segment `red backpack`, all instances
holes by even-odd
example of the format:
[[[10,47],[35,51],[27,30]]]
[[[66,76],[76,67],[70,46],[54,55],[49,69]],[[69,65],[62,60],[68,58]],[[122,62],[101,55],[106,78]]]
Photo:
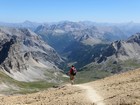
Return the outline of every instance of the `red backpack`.
[[[77,71],[76,68],[72,67],[71,69],[71,73],[72,75],[76,75]]]

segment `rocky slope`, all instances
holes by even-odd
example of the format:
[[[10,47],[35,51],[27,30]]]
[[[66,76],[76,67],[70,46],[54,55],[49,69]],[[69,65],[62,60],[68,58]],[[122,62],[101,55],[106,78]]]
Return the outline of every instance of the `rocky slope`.
[[[86,65],[80,69],[81,71],[79,76],[78,74],[78,81],[82,82],[86,82],[102,78],[118,73],[124,72],[126,71],[135,69],[140,67],[139,62],[140,64],[140,57],[139,59],[140,53],[140,44],[139,46],[140,40],[140,34],[138,33],[130,37],[126,40],[112,42],[111,44],[105,46],[99,47],[98,45],[97,49],[95,46],[93,49],[89,48],[91,50],[87,50],[85,53],[81,54],[81,52],[79,53],[77,49],[77,53],[76,52],[72,55],[77,54],[73,57],[75,57],[75,61],[76,60],[80,62],[80,60],[83,61],[81,64],[85,64],[87,63],[86,61],[88,61],[92,62]],[[79,61],[79,59],[77,60],[78,59],[77,58],[78,53],[82,56]],[[87,58],[85,62],[85,58]],[[78,50],[80,51],[82,50]]]
[[[21,29],[9,28],[1,27],[0,30],[0,64],[1,70],[5,71],[5,73],[6,73],[13,78],[20,81],[32,81],[40,79],[45,79],[49,81],[49,77],[50,78],[48,73],[51,72],[53,76],[57,76],[58,71],[60,71],[60,69],[58,69],[63,61],[53,48],[51,47],[41,40],[39,36],[33,32],[28,29]]]
[[[139,105],[140,103],[140,96],[139,98],[140,89],[139,84],[140,86],[140,80],[139,82],[140,78],[139,76],[140,74],[140,69],[135,69],[137,70],[134,70],[124,73],[117,75],[116,75],[109,77],[106,78],[95,82],[87,83],[92,87],[97,91],[98,91],[98,95],[99,94],[105,99],[101,100],[107,105]]]
[[[112,43],[102,52],[100,60],[97,62],[101,62],[106,60],[111,57],[112,58],[117,58],[117,60],[125,61],[126,60],[131,59],[135,59],[139,60],[140,58],[139,59],[140,53],[140,33],[136,33],[138,34],[133,35],[130,37],[125,41],[116,41]]]
[[[40,104],[47,105],[56,105],[54,104],[61,105],[139,105],[140,103],[140,96],[139,98],[140,90],[140,76],[139,78],[140,73],[140,69],[138,69],[136,70],[130,71],[122,74],[116,75],[109,77],[96,81],[84,84],[66,85],[60,86],[55,88],[51,88],[45,91],[38,92],[38,93],[23,95],[5,96],[1,95],[0,98],[0,104],[3,105],[16,105],[14,104],[23,105],[27,105],[25,104],[32,105],[42,105]]]
[[[107,70],[107,69],[111,71],[116,68],[116,70],[120,70],[121,71],[126,68],[122,67],[124,66],[130,70],[130,69],[134,69],[136,67],[131,67],[139,64],[140,60],[139,55],[140,57],[140,44],[139,46],[140,40],[140,34],[138,33],[130,37],[127,40],[123,40],[115,41],[110,44],[97,44],[93,46],[90,46],[84,45],[80,43],[76,43],[76,42],[72,44],[72,47],[70,46],[65,49],[66,50],[64,51],[69,53],[68,56],[67,56],[70,62],[75,62],[75,65],[78,67],[82,67],[86,65],[87,65],[88,70],[92,66],[88,67],[91,62],[92,64],[90,65],[93,65],[95,69],[95,67],[94,65],[100,66],[102,69],[103,70]],[[125,65],[128,63],[130,64],[131,65]],[[108,68],[112,66],[114,67],[112,68]],[[118,71],[113,70],[117,73]],[[131,64],[129,63],[129,62],[133,63]],[[128,67],[131,66],[130,68]]]

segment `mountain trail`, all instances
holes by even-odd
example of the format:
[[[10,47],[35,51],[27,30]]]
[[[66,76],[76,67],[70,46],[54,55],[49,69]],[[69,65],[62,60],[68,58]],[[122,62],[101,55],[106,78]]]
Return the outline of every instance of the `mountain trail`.
[[[103,99],[97,92],[94,88],[86,84],[82,85],[74,85],[82,89],[86,90],[86,94],[89,100],[96,105],[105,105],[105,102],[104,104]]]

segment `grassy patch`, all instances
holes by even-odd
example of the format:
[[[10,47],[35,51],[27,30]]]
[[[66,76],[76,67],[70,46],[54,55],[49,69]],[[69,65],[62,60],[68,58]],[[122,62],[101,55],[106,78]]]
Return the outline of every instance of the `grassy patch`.
[[[5,83],[8,87],[9,85],[9,88],[1,91],[1,93],[8,94],[23,94],[35,92],[42,90],[44,90],[55,85],[60,85],[56,83],[50,83],[44,80],[44,81],[29,82],[23,82],[15,80],[10,77],[1,71],[0,72],[0,83]],[[10,87],[11,86],[13,87]]]
[[[140,68],[140,61],[132,59],[128,60],[121,62],[125,71],[129,69],[129,70],[132,69]]]
[[[117,73],[117,74],[119,73],[128,71],[133,69],[140,68],[140,61],[131,59],[130,60],[122,61],[115,62],[114,60],[109,60],[104,63],[96,64],[97,63],[92,63],[86,66],[81,69],[80,70],[77,75],[76,78],[76,83],[83,83],[93,81],[99,79],[104,78],[108,76],[110,76]]]
[[[76,83],[84,83],[92,81],[106,77],[111,75],[111,73],[103,70],[93,69],[86,69],[83,71],[81,71],[77,73],[76,78]]]
[[[52,83],[49,83],[45,81],[40,81],[36,82],[20,82],[17,84],[21,89],[17,91],[14,92],[17,93],[23,94],[37,92],[43,90],[44,90],[57,84]]]

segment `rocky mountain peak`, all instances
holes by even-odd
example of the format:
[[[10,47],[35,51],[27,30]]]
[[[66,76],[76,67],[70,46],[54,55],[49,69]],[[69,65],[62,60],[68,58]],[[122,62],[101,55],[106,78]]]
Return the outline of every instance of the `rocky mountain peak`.
[[[79,41],[88,40],[86,39],[90,38],[92,37],[87,34],[86,34],[84,35],[81,37],[80,37]]]
[[[39,36],[30,30],[30,29],[23,28],[19,30],[24,33],[24,35],[31,37],[32,36]]]
[[[28,29],[23,29],[5,28],[1,28],[0,35],[4,36],[1,38],[0,47],[0,68],[4,70],[2,71],[6,71],[6,73],[15,79],[23,81],[30,81],[34,80],[38,78],[45,78],[44,73],[46,69],[60,70],[59,68],[63,62],[63,61],[61,58],[53,48],[48,45],[43,41],[39,38],[39,36],[30,30]]]
[[[137,33],[128,38],[127,42],[132,43],[136,42],[137,43],[140,45],[140,33]]]
[[[138,34],[133,35],[129,38],[126,40],[121,40],[113,42],[106,48],[103,50],[102,57],[101,56],[102,60],[104,58],[113,58],[118,59],[122,61],[124,61],[130,59],[138,59],[136,60],[140,59],[139,55],[140,57],[140,33],[136,33]]]

